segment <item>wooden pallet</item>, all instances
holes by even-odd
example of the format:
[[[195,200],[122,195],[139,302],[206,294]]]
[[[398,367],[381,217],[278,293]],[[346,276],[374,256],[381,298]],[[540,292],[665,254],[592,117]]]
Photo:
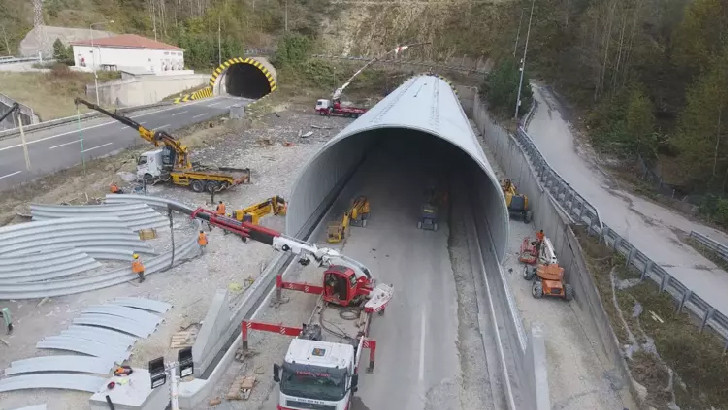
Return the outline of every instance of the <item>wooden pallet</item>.
[[[226,397],[229,400],[246,400],[249,398],[256,381],[255,375],[250,375],[248,376],[238,376],[231,385]]]
[[[194,343],[198,334],[199,330],[195,327],[191,328],[191,329],[178,332],[172,336],[170,347],[174,349],[179,349],[187,347],[191,347]]]

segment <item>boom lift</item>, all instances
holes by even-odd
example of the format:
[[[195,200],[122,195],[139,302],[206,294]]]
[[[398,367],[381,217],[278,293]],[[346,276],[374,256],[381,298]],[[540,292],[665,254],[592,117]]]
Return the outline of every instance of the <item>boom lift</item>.
[[[276,250],[297,255],[301,264],[306,267],[312,259],[322,266],[326,266],[322,286],[282,281],[281,274],[276,277],[276,293],[279,299],[282,289],[296,290],[319,295],[319,299],[307,323],[300,327],[293,327],[254,321],[242,321],[243,349],[248,349],[248,331],[253,330],[262,330],[295,337],[289,346],[282,365],[274,364],[274,380],[280,383],[278,409],[310,409],[314,404],[318,408],[341,410],[349,408],[353,394],[357,391],[359,366],[361,353],[364,348],[370,348],[370,361],[368,371],[373,371],[376,342],[368,338],[371,323],[375,312],[382,314],[393,295],[392,287],[385,284],[374,285],[375,281],[364,265],[330,248],[321,248],[247,221],[240,221],[200,208],[192,212],[171,204],[169,210],[176,210],[247,239],[270,245]],[[339,316],[348,320],[340,326],[331,326],[332,320]],[[330,308],[329,304],[347,309],[342,310]]]
[[[359,196],[353,201],[351,206],[343,215],[340,223],[335,223],[329,224],[327,231],[327,241],[330,243],[340,243],[344,238],[349,225],[353,226],[366,227],[370,211],[370,205],[368,199],[364,196]]]
[[[137,130],[142,138],[156,147],[162,148],[145,152],[139,157],[137,165],[137,177],[151,183],[156,180],[169,181],[176,185],[189,186],[196,192],[206,191],[211,192],[219,191],[237,185],[250,182],[250,170],[225,167],[207,166],[191,162],[188,150],[179,140],[163,130],[150,130],[131,118],[120,114],[110,112],[94,104],[77,97],[74,103],[84,105],[88,108],[109,116],[126,125]]]
[[[510,179],[504,179],[501,183],[509,215],[520,215],[525,223],[530,223],[533,218],[533,212],[530,210],[528,197],[524,194],[517,193],[516,187]]]
[[[260,219],[261,218],[271,213],[275,215],[285,215],[287,211],[287,205],[284,199],[279,196],[275,196],[263,201],[252,205],[241,210],[234,210],[232,216],[239,221],[245,221],[257,225]]]

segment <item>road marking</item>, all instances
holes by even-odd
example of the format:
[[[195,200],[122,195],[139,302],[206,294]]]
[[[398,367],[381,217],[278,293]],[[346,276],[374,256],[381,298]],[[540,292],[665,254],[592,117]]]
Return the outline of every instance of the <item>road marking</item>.
[[[114,143],[108,143],[106,144],[95,146],[90,147],[81,151],[82,153],[85,152],[99,148],[109,146],[113,144]]]
[[[22,172],[23,171],[16,171],[16,172],[0,177],[0,180],[16,175]]]
[[[421,322],[420,349],[419,350],[419,381],[424,381],[424,370],[425,350],[426,328],[426,321],[425,310],[422,311]]]
[[[198,114],[193,116],[192,118],[196,118],[201,116],[208,115],[205,113],[201,113],[203,114]]]
[[[208,107],[212,107],[216,106],[225,102],[226,101],[221,101],[211,104],[209,104]]]
[[[63,147],[77,143],[83,141],[81,139],[67,143],[58,145],[50,146],[49,149],[54,149],[59,147]]]
[[[140,121],[139,123],[143,125],[147,124],[148,121]]]
[[[167,125],[163,125],[159,127],[157,127],[157,129],[161,129],[164,128],[169,127],[172,125],[170,124],[165,124]]]

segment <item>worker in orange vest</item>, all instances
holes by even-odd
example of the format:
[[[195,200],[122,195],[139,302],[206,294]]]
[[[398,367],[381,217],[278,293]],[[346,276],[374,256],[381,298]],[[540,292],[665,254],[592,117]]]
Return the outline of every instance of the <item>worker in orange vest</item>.
[[[112,182],[110,186],[110,189],[111,193],[116,194],[122,194],[123,192],[118,186],[115,182]]]
[[[145,278],[145,268],[138,254],[135,253],[134,255],[133,253],[132,271],[139,276],[139,283],[144,282]]]
[[[205,253],[206,247],[208,243],[207,237],[203,230],[200,230],[199,233],[198,237],[198,241],[197,241],[199,245],[201,250],[201,254],[204,255]]]
[[[219,216],[225,216],[226,212],[226,208],[224,203],[222,202],[224,201],[219,201],[219,203],[217,206],[216,210],[216,214]]]
[[[536,247],[536,253],[539,254],[540,252],[541,247],[545,237],[543,230],[539,230],[536,234],[536,236],[537,240],[535,245]]]

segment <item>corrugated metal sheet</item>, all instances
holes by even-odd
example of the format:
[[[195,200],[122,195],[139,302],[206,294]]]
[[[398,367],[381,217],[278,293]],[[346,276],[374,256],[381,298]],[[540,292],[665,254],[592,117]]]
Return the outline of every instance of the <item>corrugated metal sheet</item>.
[[[86,217],[98,217],[111,216],[118,217],[129,229],[136,230],[147,228],[160,228],[168,226],[168,221],[166,217],[155,211],[145,204],[141,203],[137,204],[105,205],[73,206],[30,204],[33,220],[45,220],[61,218]]]
[[[91,357],[71,355],[57,355],[53,356],[36,357],[12,362],[11,367],[5,370],[6,375],[10,375],[45,372],[61,372],[80,373],[103,374],[108,374],[115,364],[112,360],[105,358]]]
[[[130,319],[146,326],[155,327],[161,322],[162,318],[146,311],[122,306],[112,305],[100,305],[98,306],[93,306],[86,308],[81,312],[86,313],[96,313],[110,315]]]
[[[423,132],[442,139],[463,150],[482,171],[481,187],[492,201],[483,204],[485,217],[493,235],[498,257],[503,258],[508,232],[508,215],[500,183],[485,156],[473,132],[469,121],[449,83],[435,76],[422,75],[411,78],[386,97],[365,114],[350,124],[316,153],[308,162],[293,185],[293,189],[286,218],[286,230],[289,235],[296,235],[330,192],[357,164],[370,146],[377,131],[388,129],[405,129]]]
[[[109,359],[115,362],[120,362],[129,358],[130,351],[117,345],[110,345],[99,342],[86,340],[65,336],[50,336],[37,343],[35,347],[46,349],[53,349],[77,352],[92,356]]]
[[[189,212],[193,212],[195,208],[186,205],[177,201],[159,197],[141,195],[125,194],[107,194],[105,202],[108,204],[117,204],[140,203],[148,205],[155,208],[167,209],[167,204],[174,204],[179,207],[184,208]]]
[[[0,289],[0,299],[30,299],[73,294],[111,286],[136,278],[130,267],[116,270],[90,277],[70,278],[62,280],[52,280],[41,282],[34,282],[12,285],[3,285]],[[164,270],[169,267],[172,257],[170,252],[145,261],[146,274],[150,275]],[[196,237],[178,245],[175,254],[175,263],[178,263],[196,255],[198,251]]]
[[[0,380],[0,392],[19,390],[44,388],[53,389],[63,389],[84,391],[94,393],[105,385],[105,378],[91,375],[69,374],[57,373],[59,374],[43,374],[21,375],[9,377]]]
[[[109,303],[113,304],[147,310],[163,313],[170,309],[172,305],[168,303],[148,299],[128,297],[129,298],[117,298]]]
[[[75,337],[80,339],[97,341],[108,344],[116,344],[124,346],[132,346],[138,339],[137,337],[118,332],[110,329],[107,329],[94,326],[76,325],[72,325],[67,329],[62,331],[60,335],[63,336]]]
[[[146,338],[155,330],[156,326],[151,326],[139,323],[131,319],[114,316],[112,315],[84,313],[73,319],[73,324],[82,324],[103,327],[112,329],[142,338]]]
[[[40,404],[42,405],[37,405],[27,406],[19,408],[13,409],[16,410],[47,410],[47,405],[45,404]]]

